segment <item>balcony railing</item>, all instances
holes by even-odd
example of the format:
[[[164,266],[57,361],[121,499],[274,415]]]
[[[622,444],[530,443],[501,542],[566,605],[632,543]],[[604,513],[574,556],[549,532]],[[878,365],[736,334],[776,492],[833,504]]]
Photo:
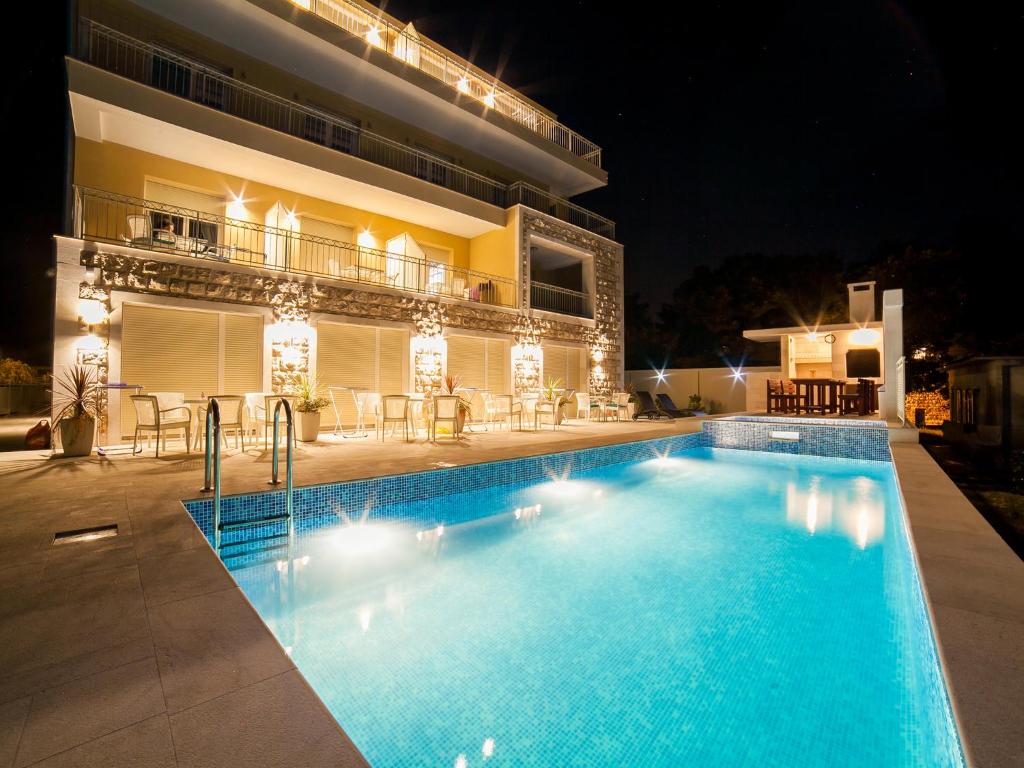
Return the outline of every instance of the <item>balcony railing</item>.
[[[601,148],[539,110],[496,79],[475,68],[468,62],[449,53],[419,35],[411,25],[399,26],[360,5],[348,0],[291,0],[294,4],[332,23],[369,44],[386,52],[449,86],[459,93],[472,97],[544,138],[601,168]]]
[[[614,223],[565,199],[522,182],[506,185],[443,159],[363,129],[354,122],[318,109],[287,100],[160,47],[142,42],[90,20],[82,19],[78,55],[82,60],[102,69],[262,126],[279,131],[429,182],[484,202],[506,208],[517,203],[526,205],[593,232],[614,239]]]
[[[555,196],[524,182],[516,182],[508,186],[507,205],[521,204],[597,234],[615,240],[615,225],[612,221],[564,199]]]
[[[590,305],[590,298],[586,293],[534,281],[530,282],[530,296],[531,308],[587,318],[593,317]]]
[[[75,187],[74,233],[76,237],[99,242],[111,243],[208,261],[318,276],[436,296],[441,296],[507,307],[516,306],[515,280],[428,260],[424,260],[302,233],[294,229],[266,226],[247,221],[89,188]]]

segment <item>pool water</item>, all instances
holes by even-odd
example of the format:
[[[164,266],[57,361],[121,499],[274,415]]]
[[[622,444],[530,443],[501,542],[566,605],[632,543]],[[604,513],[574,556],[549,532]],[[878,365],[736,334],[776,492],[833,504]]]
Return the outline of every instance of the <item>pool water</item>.
[[[501,487],[449,497],[447,505],[480,513],[473,522],[445,526],[430,500],[371,510],[337,510],[337,525],[299,531],[288,549],[261,552],[262,543],[233,548],[224,558],[245,593],[338,721],[373,766],[489,766],[956,766],[964,764],[908,541],[891,464],[699,448],[671,456],[601,468],[524,487]]]

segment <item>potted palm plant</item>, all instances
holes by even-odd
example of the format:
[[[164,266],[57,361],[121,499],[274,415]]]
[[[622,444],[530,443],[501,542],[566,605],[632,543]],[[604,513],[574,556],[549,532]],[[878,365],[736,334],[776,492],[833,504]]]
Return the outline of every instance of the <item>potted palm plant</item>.
[[[567,405],[569,401],[562,396],[563,390],[562,386],[563,382],[561,378],[549,377],[542,389],[545,400],[553,404],[554,418],[556,424],[561,424],[563,417],[563,406]]]
[[[64,456],[74,457],[87,456],[91,453],[94,438],[97,413],[97,379],[92,369],[85,366],[77,365],[63,371],[57,380],[54,394],[55,421],[59,429]]]
[[[328,405],[328,400],[320,394],[321,390],[315,376],[302,375],[299,379],[296,389],[296,436],[299,441],[308,442],[314,442],[318,439],[321,417],[321,410]]]
[[[443,380],[443,394],[448,395],[459,395],[459,400],[457,428],[459,434],[463,431],[466,419],[471,415],[471,407],[470,402],[460,395],[459,391],[461,384],[459,377],[455,375],[446,374]]]

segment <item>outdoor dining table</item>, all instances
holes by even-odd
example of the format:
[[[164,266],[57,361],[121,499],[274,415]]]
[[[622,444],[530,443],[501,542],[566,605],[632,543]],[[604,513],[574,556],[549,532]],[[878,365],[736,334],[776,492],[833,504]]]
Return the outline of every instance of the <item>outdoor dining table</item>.
[[[798,413],[801,409],[807,412],[816,411],[822,413],[834,414],[839,412],[840,395],[845,387],[844,381],[827,378],[795,378],[790,379],[797,388],[798,402]],[[802,407],[799,403],[801,394],[804,398]]]

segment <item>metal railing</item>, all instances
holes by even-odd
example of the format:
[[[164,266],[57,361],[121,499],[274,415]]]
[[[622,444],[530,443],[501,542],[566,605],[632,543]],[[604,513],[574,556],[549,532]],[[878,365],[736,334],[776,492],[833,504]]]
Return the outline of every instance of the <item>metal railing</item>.
[[[900,420],[902,425],[906,425],[906,358],[902,356],[897,360],[896,367],[896,415]]]
[[[306,274],[436,296],[442,296],[507,307],[516,307],[516,285],[514,280],[468,269],[301,233],[301,220],[296,221],[294,229],[268,226],[198,210],[189,209],[90,188],[75,187],[74,236],[98,242],[112,243],[217,262]]]
[[[530,282],[530,298],[531,308],[588,318],[593,317],[590,305],[590,298],[586,293],[534,281]]]
[[[215,69],[156,45],[143,42],[88,19],[81,19],[78,55],[81,60],[104,70],[250,122],[303,139],[503,208],[516,204],[523,204],[590,231],[614,239],[614,223],[563,198],[523,182],[507,185],[432,154],[363,129],[355,122],[314,107],[297,103],[233,78]]]
[[[525,182],[516,182],[508,186],[507,205],[521,204],[597,234],[615,240],[615,224],[610,220],[562,198],[558,197]]]
[[[221,487],[221,454],[220,450],[221,424],[219,403],[216,399],[211,397],[208,401],[205,435],[205,456],[203,492],[214,491],[213,508],[213,533],[215,549],[219,549],[222,526],[221,521],[222,492]]]
[[[601,168],[601,148],[529,103],[498,80],[420,36],[411,25],[399,26],[364,7],[348,0],[291,0],[295,5],[308,11],[361,39],[369,45],[387,52],[407,65],[415,68],[448,85],[458,93],[475,99],[560,147],[596,166]]]

